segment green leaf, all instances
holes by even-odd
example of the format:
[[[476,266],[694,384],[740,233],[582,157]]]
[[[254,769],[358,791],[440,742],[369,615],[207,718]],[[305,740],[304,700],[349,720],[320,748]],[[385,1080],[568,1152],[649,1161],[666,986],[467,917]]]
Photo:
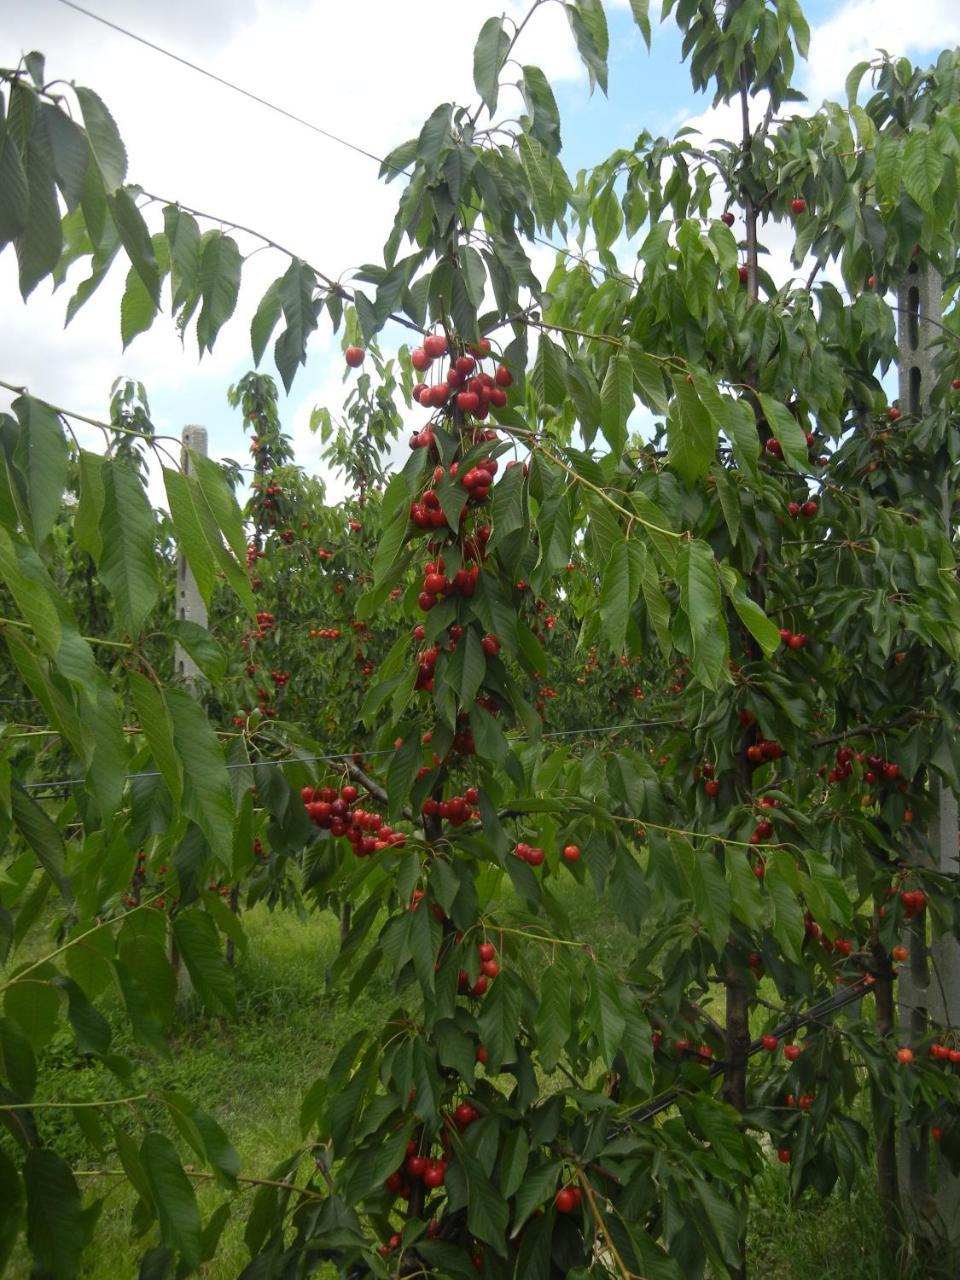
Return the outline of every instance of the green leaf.
[[[27,1202],[27,1240],[34,1258],[43,1274],[54,1280],[73,1280],[78,1275],[82,1253],[89,1240],[97,1214],[96,1208],[84,1212],[80,1190],[70,1168],[62,1158],[49,1149],[35,1148],[28,1152],[23,1171]]]
[[[160,279],[158,266],[150,234],[142,215],[128,190],[120,188],[112,195],[108,195],[108,204],[115,226],[133,267],[155,305],[159,306],[160,296]]]
[[[744,400],[737,400],[723,396],[724,411],[722,419],[722,429],[729,440],[739,469],[755,479],[759,473],[757,463],[760,453],[760,439],[755,418],[749,404]]]
[[[64,873],[65,847],[60,832],[41,806],[16,782],[11,788],[10,796],[13,821],[23,837],[34,852],[43,868],[57,887],[62,897],[69,901],[72,896],[69,882]]]
[[[198,908],[189,908],[173,917],[173,931],[175,940],[193,983],[208,1009],[213,1013],[223,1013],[235,1017],[235,995],[233,975],[225,961],[218,932],[210,916]]]
[[[36,1058],[28,1038],[19,1024],[10,1018],[1,1018],[0,1023],[0,1060],[9,1085],[19,1100],[27,1102],[33,1097],[36,1086],[37,1076]]]
[[[391,821],[400,816],[402,810],[409,802],[414,779],[420,764],[421,749],[416,729],[412,728],[405,736],[401,747],[395,751],[391,757],[387,773],[386,786],[389,799],[388,806],[388,815]]]
[[[180,548],[185,555],[201,596],[208,607],[216,582],[216,566],[213,554],[204,535],[188,480],[181,472],[163,468],[163,477],[169,509],[176,538]]]
[[[522,68],[521,90],[527,110],[532,119],[529,132],[554,156],[561,150],[560,115],[556,100],[549,83],[539,67],[528,65]]]
[[[668,403],[663,374],[660,365],[643,351],[631,345],[627,352],[633,371],[635,380],[641,399],[654,413],[666,415],[668,407]]]
[[[241,253],[234,239],[219,232],[210,232],[204,241],[198,275],[198,283],[202,304],[197,323],[197,336],[201,355],[206,351],[212,351],[219,330],[234,312],[239,292],[242,263]]]
[[[201,236],[198,224],[193,216],[174,205],[167,205],[163,211],[165,232],[168,244],[171,269],[171,309],[175,314],[198,289],[198,276],[201,253]]]
[[[588,998],[586,1012],[588,1024],[596,1036],[598,1047],[603,1060],[609,1068],[621,1045],[626,1027],[626,1022],[615,978],[610,972],[592,964],[588,969]]]
[[[115,459],[102,470],[104,501],[101,519],[101,544],[103,549],[98,565],[99,572],[113,599],[120,625],[130,636],[137,636],[146,618],[158,600],[160,588],[155,547],[155,518],[137,470],[133,464]]]
[[[730,565],[720,564],[720,576],[726,591],[740,619],[760,645],[766,657],[770,657],[780,645],[779,629],[765,614],[761,608],[747,596],[740,575]]]
[[[201,1221],[193,1186],[184,1171],[175,1147],[167,1137],[157,1132],[146,1133],[141,1144],[139,1154],[159,1221],[161,1239],[167,1247],[179,1251],[185,1263],[191,1267],[198,1266],[202,1256]]]
[[[69,978],[59,977],[54,980],[55,985],[66,992],[68,1000],[68,1016],[81,1052],[104,1055],[109,1051],[111,1032],[109,1024],[102,1014],[92,1005],[76,982]]]
[[[588,72],[591,90],[598,84],[603,94],[607,92],[607,59],[609,40],[607,25],[602,0],[574,0],[564,6],[581,58]]]
[[[667,420],[667,432],[670,463],[689,485],[709,473],[717,447],[718,427],[700,398],[694,384],[679,374],[674,379],[675,398],[670,403]]]
[[[630,0],[630,5],[634,18],[640,29],[648,49],[651,45],[651,27],[649,17],[649,0]]]
[[[182,764],[175,746],[173,724],[162,689],[143,674],[130,669],[127,676],[137,715],[151,752],[170,793],[176,813],[180,809],[183,787]]]
[[[33,975],[22,980],[13,979],[13,984],[7,988],[4,997],[4,1011],[20,1028],[35,1051],[39,1052],[50,1042],[57,1030],[61,1005],[60,995],[47,979]]]
[[[255,365],[259,365],[269,341],[280,319],[282,312],[282,305],[280,293],[281,279],[272,282],[262,297],[251,323],[251,344]]]
[[[804,473],[809,470],[809,450],[806,440],[806,434],[799,423],[785,406],[773,397],[760,393],[759,398],[764,416],[775,438],[779,439],[783,452],[784,461],[796,471]]]
[[[726,945],[730,928],[730,892],[718,861],[710,850],[702,849],[696,851],[691,866],[692,891],[696,913],[718,951]]]
[[[436,107],[421,130],[417,145],[417,158],[428,171],[435,169],[442,153],[451,143],[450,123],[452,110],[451,104],[445,103]]]
[[[768,856],[764,885],[772,900],[774,909],[773,934],[783,950],[785,957],[793,963],[799,963],[801,947],[804,935],[803,912],[794,883],[794,871],[792,866],[785,868],[783,858],[790,856],[775,850]]]
[[[127,162],[126,152],[115,122],[108,109],[96,93],[89,89],[77,86],[75,91],[81,110],[89,144],[96,164],[107,192],[112,192],[122,185],[126,174]]]
[[[904,160],[904,145],[902,137],[884,134],[879,139],[876,149],[876,169],[878,190],[882,197],[892,202],[899,200]]]
[[[9,130],[0,126],[0,249],[23,233],[28,225],[30,198],[26,172],[20,152]]]
[[[627,423],[634,406],[633,369],[628,356],[619,350],[609,361],[601,388],[601,429],[614,455],[618,457],[622,454],[627,438]]]
[[[515,1041],[519,1031],[522,993],[518,981],[512,973],[505,972],[500,974],[483,1000],[478,1018],[481,1040],[487,1050],[490,1069],[497,1072],[504,1063],[516,1061]]]
[[[467,1202],[467,1226],[471,1234],[488,1245],[500,1256],[506,1256],[506,1235],[509,1217],[509,1210],[506,1202],[487,1177],[480,1163],[465,1150],[461,1149],[458,1153],[465,1170],[468,1191]]]
[[[522,468],[518,466],[507,469],[493,489],[492,516],[492,534],[487,546],[488,552],[492,552],[501,541],[509,534],[524,527],[526,516],[526,506],[524,498],[524,479]]]
[[[614,544],[610,557],[603,571],[599,603],[600,614],[604,633],[612,653],[619,655],[624,651],[630,612],[635,598],[631,582],[629,549],[627,543],[622,540]]]
[[[124,352],[135,337],[149,330],[157,314],[157,307],[137,272],[131,267],[127,275],[124,293],[121,299],[120,316],[121,339]]]
[[[491,115],[496,111],[499,88],[499,75],[510,43],[510,39],[500,18],[491,17],[483,24],[474,49],[473,60],[473,75],[475,87]]]
[[[274,348],[274,359],[285,388],[289,392],[297,367],[306,363],[307,343],[310,335],[318,326],[316,301],[317,278],[313,270],[300,260],[293,260],[279,283],[278,294],[286,325]]]
[[[207,629],[194,622],[184,619],[177,619],[168,625],[169,635],[187,651],[210,681],[219,681],[225,676],[227,669],[227,658],[221,646]]]
[[[908,193],[924,213],[934,213],[937,193],[943,179],[946,160],[934,134],[928,131],[918,131],[909,134],[903,148],[902,176],[903,184]]]
[[[540,984],[540,996],[536,1019],[536,1026],[539,1056],[543,1069],[549,1073],[554,1070],[570,1035],[572,1025],[571,1014],[571,984],[569,974],[556,963],[545,968]]]
[[[24,481],[28,498],[31,541],[39,549],[51,531],[60,511],[62,497],[67,481],[69,453],[65,435],[59,416],[48,404],[29,396],[20,396],[11,405],[21,427],[13,451],[14,464]]]
[[[183,770],[183,810],[201,829],[214,853],[227,866],[231,864],[234,809],[229,779],[222,749],[215,733],[201,707],[186,691],[169,688],[165,692],[166,702],[173,725],[174,742]]]
[[[709,545],[699,539],[682,541],[677,552],[676,576],[680,592],[680,605],[688,620],[691,640],[691,658],[700,677],[709,685],[715,686],[725,653],[718,663],[715,643],[721,633],[725,641],[726,630],[721,611],[721,590],[717,565]]]
[[[530,1149],[529,1139],[525,1128],[519,1125],[507,1134],[501,1150],[500,1165],[500,1190],[505,1198],[510,1198],[522,1185],[528,1162]]]
[[[561,1170],[560,1162],[549,1162],[532,1169],[528,1168],[523,1181],[515,1196],[513,1220],[511,1235],[515,1237],[527,1219],[553,1196]]]
[[[558,408],[564,404],[566,396],[566,383],[565,370],[567,363],[567,357],[564,351],[550,340],[545,334],[541,334],[531,380],[542,404]]]
[[[38,283],[52,273],[59,262],[63,241],[60,212],[49,150],[39,121],[28,141],[26,157],[26,175],[29,197],[29,214],[25,228],[14,242],[19,268],[19,284],[22,297],[26,300]]]
[[[764,921],[764,907],[760,885],[743,851],[736,848],[729,848],[725,858],[725,870],[730,889],[730,896],[733,914],[752,931],[760,929]]]
[[[217,529],[222,533],[238,562],[243,563],[246,555],[247,542],[243,524],[243,515],[222,468],[212,458],[190,452],[190,468],[196,478],[206,504],[215,519]]]

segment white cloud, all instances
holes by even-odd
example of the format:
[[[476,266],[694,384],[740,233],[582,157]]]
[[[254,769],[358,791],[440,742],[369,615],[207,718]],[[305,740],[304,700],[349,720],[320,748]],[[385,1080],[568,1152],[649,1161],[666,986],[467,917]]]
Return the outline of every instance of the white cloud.
[[[913,0],[907,5],[901,0],[851,0],[826,22],[812,30],[809,57],[802,79],[804,90],[815,105],[826,97],[835,98],[842,93],[846,75],[858,61],[871,59],[880,48],[895,55],[910,55],[945,48],[960,41],[960,4],[955,0]]]

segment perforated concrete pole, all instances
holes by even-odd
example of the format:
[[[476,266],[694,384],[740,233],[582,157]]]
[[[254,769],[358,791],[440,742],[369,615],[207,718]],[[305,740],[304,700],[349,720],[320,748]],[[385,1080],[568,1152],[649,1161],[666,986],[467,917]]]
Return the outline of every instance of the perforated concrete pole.
[[[943,1025],[960,1026],[960,942],[953,934],[926,938],[926,913],[908,927],[909,960],[902,968],[899,983],[900,1021],[908,1040],[924,1033],[928,1017]],[[933,347],[942,313],[942,285],[939,273],[928,264],[913,263],[901,282],[898,293],[899,394],[902,410],[910,414],[922,414],[933,380]],[[935,1178],[931,1183],[927,1134],[916,1147],[904,1133],[900,1141],[899,1168],[901,1199],[910,1226],[949,1243],[956,1252],[954,1275],[960,1258],[960,1180],[951,1175],[944,1159],[937,1158]],[[958,799],[949,787],[933,777],[930,782],[936,807],[927,832],[934,867],[951,874],[958,873]],[[948,536],[952,536],[952,498],[945,480],[943,490],[943,518]]]
[[[194,622],[203,627],[207,626],[207,610],[187,561],[184,551],[180,548],[177,559],[177,619]],[[208,434],[205,427],[191,425],[183,427],[181,460],[184,473],[189,475],[191,466],[190,450],[199,455],[206,457],[208,453]],[[189,684],[199,676],[200,670],[191,656],[178,644],[175,648],[175,672],[178,680]]]

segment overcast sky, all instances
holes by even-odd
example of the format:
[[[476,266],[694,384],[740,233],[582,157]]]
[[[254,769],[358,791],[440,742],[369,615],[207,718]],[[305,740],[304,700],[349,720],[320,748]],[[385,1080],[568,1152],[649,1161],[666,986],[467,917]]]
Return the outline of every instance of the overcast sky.
[[[46,53],[48,78],[71,80],[98,90],[117,120],[130,157],[129,179],[154,193],[262,231],[332,277],[346,277],[360,263],[380,260],[399,188],[378,183],[376,164],[243,98],[53,0],[0,0],[0,64],[9,66],[31,48]],[[88,8],[379,155],[415,133],[437,102],[473,100],[471,62],[473,41],[484,18],[494,11],[523,12],[520,0],[443,0],[440,5],[413,0],[84,0]],[[175,434],[188,421],[210,428],[212,454],[240,457],[244,450],[240,419],[226,404],[225,389],[251,366],[247,322],[266,284],[286,267],[279,255],[259,252],[245,268],[239,313],[222,332],[213,355],[199,362],[192,334],[184,348],[163,315],[123,353],[119,333],[119,300],[125,272],[119,267],[65,331],[64,306],[83,273],[76,270],[56,296],[43,284],[24,307],[16,290],[16,261],[9,247],[0,258],[0,380],[28,384],[35,395],[91,416],[105,416],[111,382],[121,374],[145,381],[158,430]],[[560,6],[547,5],[531,23],[517,56],[542,66],[554,84],[563,117],[564,159],[569,173],[632,141],[642,128],[665,133],[706,110],[690,91],[674,26],[655,27],[652,55],[647,55],[624,0],[607,0],[612,11],[610,98],[589,95]],[[800,78],[813,103],[841,95],[847,69],[879,47],[920,60],[960,41],[960,0],[808,0],[804,7],[813,28],[811,57]],[[318,450],[305,425],[318,401],[336,410],[343,396],[339,341],[322,325],[283,409],[284,427],[295,436],[299,460],[310,466]],[[725,123],[706,116],[708,133]]]

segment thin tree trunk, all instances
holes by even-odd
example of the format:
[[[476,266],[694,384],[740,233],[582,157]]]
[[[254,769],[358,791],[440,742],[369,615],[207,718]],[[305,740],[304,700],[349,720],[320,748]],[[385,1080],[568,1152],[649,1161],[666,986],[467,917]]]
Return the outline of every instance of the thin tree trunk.
[[[872,1090],[877,1152],[877,1168],[878,1190],[888,1248],[893,1256],[897,1255],[902,1241],[901,1232],[902,1221],[897,1168],[897,1135],[895,1115],[892,1108]],[[881,1038],[889,1043],[891,1054],[894,1048],[895,1011],[892,974],[885,950],[878,942],[875,922],[872,949],[873,966],[875,973],[874,990],[875,994],[877,1030]]]

